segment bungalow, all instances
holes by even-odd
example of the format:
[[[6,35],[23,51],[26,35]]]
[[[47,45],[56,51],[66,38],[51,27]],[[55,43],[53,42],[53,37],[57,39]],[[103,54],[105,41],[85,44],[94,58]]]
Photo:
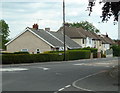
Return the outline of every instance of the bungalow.
[[[100,43],[100,38],[97,34],[87,31],[86,31],[82,28],[69,27],[65,27],[65,31],[67,31],[64,33],[74,41],[80,45],[83,47],[81,48],[88,47],[99,48],[99,46],[101,42]],[[58,31],[59,34],[60,32],[63,33],[63,28],[60,28]]]
[[[46,30],[40,29],[38,29],[38,25],[36,23],[35,25],[34,23],[33,28],[26,27],[28,28],[24,29],[26,30],[24,31],[17,36],[7,43],[5,44],[7,48],[7,51],[10,52],[16,52],[20,51],[32,53],[41,53],[47,51],[56,51],[56,50],[60,51],[64,49],[63,35],[59,33],[53,32],[51,32],[49,28],[44,29]],[[66,42],[66,50],[68,49],[72,49],[81,48],[81,46],[80,45],[76,43],[67,36],[66,37],[67,41]]]
[[[87,31],[80,27],[81,28],[71,27],[67,27],[66,25],[65,30],[65,34],[69,37],[74,41],[80,45],[81,47],[82,45],[82,48],[86,47],[97,48],[99,53],[102,49],[102,51],[107,51],[105,50],[110,49],[110,46],[115,43],[114,42],[110,37],[109,39],[108,35],[98,35],[95,33]],[[61,27],[58,31],[58,33],[63,33],[63,28]]]
[[[103,52],[104,54],[105,51],[110,49],[111,45],[115,44],[115,40],[114,42],[106,33],[106,35],[100,34],[102,35],[99,35],[101,39],[102,43],[101,49]]]

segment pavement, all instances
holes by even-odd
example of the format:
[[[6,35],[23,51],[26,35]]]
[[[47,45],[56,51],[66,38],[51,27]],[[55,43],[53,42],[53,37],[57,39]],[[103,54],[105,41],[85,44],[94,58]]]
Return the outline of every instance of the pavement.
[[[84,91],[118,91],[119,89],[118,83],[118,79],[116,76],[115,78],[111,77],[110,73],[113,75],[114,74],[107,70],[104,71],[101,71],[101,72],[90,75],[78,80],[73,83],[73,86]]]
[[[113,91],[119,91],[118,90],[118,85],[117,87],[118,79],[119,78],[116,78],[112,77],[116,75],[115,72],[117,73],[117,71],[111,70],[112,68],[118,64],[118,58],[106,58],[104,59],[99,59],[83,60],[60,62],[43,63],[27,64],[7,65],[3,65],[1,70],[0,68],[0,72],[2,72],[2,90],[5,91],[54,91],[54,93],[62,93],[62,91],[67,91],[73,93],[73,91],[81,93],[84,93],[81,91],[93,91],[89,93],[91,93],[97,91],[98,91],[97,93],[102,93],[104,92],[100,92],[101,91],[105,91],[105,93],[107,93],[106,91],[111,91],[113,92],[110,93],[114,93]],[[41,92],[40,92],[38,93],[43,93]]]

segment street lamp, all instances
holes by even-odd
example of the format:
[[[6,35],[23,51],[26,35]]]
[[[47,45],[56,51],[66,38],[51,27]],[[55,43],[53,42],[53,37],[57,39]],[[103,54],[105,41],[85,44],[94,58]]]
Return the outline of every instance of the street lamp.
[[[65,62],[66,58],[66,52],[65,39],[65,0],[63,0],[63,31],[64,43],[64,59],[63,59]]]

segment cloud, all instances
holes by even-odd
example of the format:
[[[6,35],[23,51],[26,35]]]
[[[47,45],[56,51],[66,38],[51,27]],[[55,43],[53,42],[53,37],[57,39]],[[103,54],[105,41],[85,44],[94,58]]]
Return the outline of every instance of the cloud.
[[[62,16],[63,18],[62,11],[63,13],[62,5],[62,1],[64,0],[42,0],[38,1],[35,0],[34,2],[29,0],[21,1],[23,0],[12,0],[15,2],[8,2],[9,0],[5,1],[7,2],[4,1],[3,5],[0,9],[3,11],[1,12],[0,11],[0,15],[2,13],[3,17],[8,24],[9,24],[11,33],[10,32],[10,37],[12,37],[16,36],[19,32],[23,31],[26,27],[32,27],[33,24],[37,22],[38,19],[42,19],[43,20],[39,20],[39,27],[44,29],[46,27],[50,27],[52,31],[53,30],[57,31],[62,24]],[[105,24],[106,23],[102,24],[97,23],[102,20],[100,18],[101,12],[100,14],[101,9],[102,5],[101,7],[98,3],[96,3],[97,5],[93,8],[93,12],[92,12],[91,16],[88,16],[88,11],[84,11],[87,9],[88,4],[88,0],[65,0],[66,10],[66,22],[78,22],[87,20],[88,21],[94,24],[97,28],[101,30],[102,33],[106,33],[107,30],[108,32],[112,38],[116,38],[117,34],[116,32],[113,36],[113,29],[114,31],[116,30],[117,32],[117,27],[115,26],[113,26],[113,22],[112,20]]]

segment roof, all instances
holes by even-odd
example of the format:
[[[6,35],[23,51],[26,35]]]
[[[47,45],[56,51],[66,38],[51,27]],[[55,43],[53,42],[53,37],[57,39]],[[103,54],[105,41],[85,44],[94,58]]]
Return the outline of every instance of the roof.
[[[30,28],[32,31],[42,38],[46,41],[53,45],[55,47],[63,47],[63,45],[64,47],[63,42],[60,41],[54,37],[50,35],[48,31],[44,31],[43,29],[39,29],[37,30]]]
[[[101,39],[103,44],[115,44],[115,42],[109,37],[105,35],[99,35],[99,36]]]
[[[100,37],[96,35],[98,34],[88,31],[85,30],[81,27],[77,28],[75,27],[65,27],[65,33],[68,37],[73,38],[85,38],[89,37],[93,39],[99,40],[100,38]],[[63,27],[62,27],[57,31],[59,32],[63,32]]]
[[[69,49],[80,48],[81,48],[81,46],[72,40],[67,36],[65,36],[65,40],[66,44],[71,48]],[[64,38],[63,34],[56,32],[49,32],[56,37],[63,42],[64,42]]]
[[[63,35],[60,33],[52,33],[51,31],[51,33],[42,29],[38,29],[38,30],[31,28],[27,27],[25,30],[25,31],[20,34],[13,39],[4,45],[7,45],[12,42],[21,35],[25,32],[28,31],[29,31],[35,35],[39,38],[41,39],[48,44],[53,47],[64,47],[63,39]],[[66,46],[69,48],[81,48],[81,46],[76,43],[66,36]]]
[[[85,38],[87,37],[76,28],[74,27],[65,27],[65,33],[68,37],[73,38]],[[62,32],[63,34],[63,27],[61,27],[58,31],[58,32]],[[84,30],[83,28],[82,30]]]

